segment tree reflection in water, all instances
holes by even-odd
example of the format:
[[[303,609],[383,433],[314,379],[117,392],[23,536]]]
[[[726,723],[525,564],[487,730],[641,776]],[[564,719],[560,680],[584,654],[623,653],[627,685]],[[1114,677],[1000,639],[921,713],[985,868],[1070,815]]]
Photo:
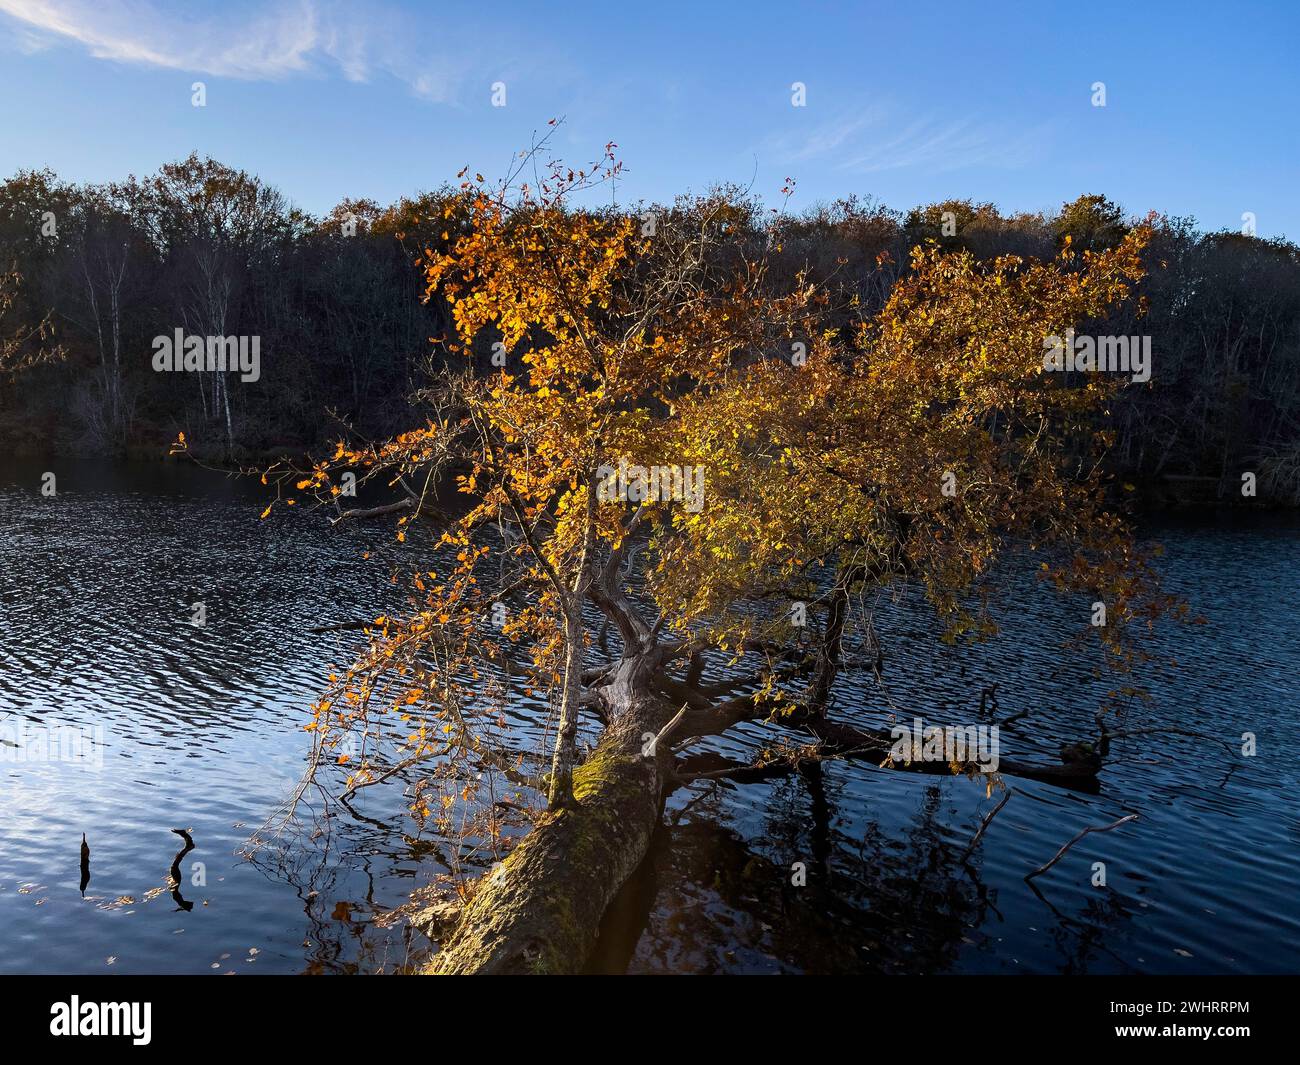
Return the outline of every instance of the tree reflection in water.
[[[982,924],[992,903],[973,866],[963,866],[939,823],[942,788],[928,786],[920,815],[902,840],[887,838],[873,822],[859,841],[836,828],[835,799],[820,766],[811,766],[797,777],[778,781],[768,799],[764,853],[715,816],[716,793],[691,807],[680,822],[661,831],[647,864],[607,918],[593,968],[599,971],[778,972],[847,973],[942,972],[951,966],[969,931]],[[807,886],[792,885],[791,863],[807,863]]]
[[[647,860],[623,889],[605,919],[588,971],[603,973],[639,972],[942,973],[955,970],[960,953],[993,943],[982,929],[988,920],[1002,921],[996,894],[981,878],[982,841],[972,854],[954,843],[944,809],[945,783],[938,779],[924,785],[918,810],[906,824],[887,829],[879,820],[858,821],[853,835],[843,830],[851,806],[840,799],[844,779],[813,763],[794,773],[775,774],[742,783],[712,781],[674,797]],[[330,815],[248,855],[265,875],[293,886],[303,906],[306,973],[403,972],[414,968],[436,948],[427,936],[404,920],[392,921],[393,901],[377,898],[376,881],[403,877],[414,890],[427,882],[430,866],[452,872],[438,840],[413,838],[400,813],[385,821],[335,806]],[[1087,901],[1075,917],[1050,902],[1051,885],[1027,885],[1054,917],[1050,931],[1064,973],[1085,973],[1100,953],[1126,970],[1131,968],[1104,945],[1111,929],[1132,916],[1122,897],[1113,891]],[[752,839],[728,824],[724,803],[736,789],[755,789],[752,806],[764,811],[761,833]],[[793,862],[806,865],[806,885],[792,884]]]

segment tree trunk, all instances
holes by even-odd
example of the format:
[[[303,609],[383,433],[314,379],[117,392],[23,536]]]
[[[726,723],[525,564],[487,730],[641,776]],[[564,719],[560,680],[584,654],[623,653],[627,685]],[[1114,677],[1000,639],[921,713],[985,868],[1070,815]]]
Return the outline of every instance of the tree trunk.
[[[530,832],[495,870],[484,877],[451,936],[423,971],[434,974],[480,974],[573,973],[581,971],[596,942],[600,922],[611,900],[644,859],[659,818],[673,756],[666,746],[649,756],[643,753],[674,715],[675,707],[648,691],[648,670],[659,666],[653,654],[622,662],[615,682],[606,689],[609,723],[598,746],[573,773],[573,803],[543,814]]]
[[[572,802],[572,776],[576,752],[576,737],[582,688],[581,679],[584,662],[584,636],[580,603],[576,603],[565,610],[565,669],[561,702],[547,803],[553,808]]]

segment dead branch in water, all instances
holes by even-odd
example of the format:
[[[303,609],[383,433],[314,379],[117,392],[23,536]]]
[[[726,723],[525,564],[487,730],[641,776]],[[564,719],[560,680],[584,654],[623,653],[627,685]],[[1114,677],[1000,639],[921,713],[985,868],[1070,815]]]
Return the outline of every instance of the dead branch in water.
[[[1199,739],[1222,746],[1230,754],[1237,754],[1232,745],[1220,738],[1192,730],[1174,727],[1150,727],[1148,728],[1127,729],[1115,732],[1107,732],[1104,737],[1110,740],[1115,740],[1140,735],[1169,734]]]
[[[414,508],[418,500],[407,498],[393,503],[369,508],[340,511],[337,517],[331,519],[330,524],[335,525],[347,520],[362,520],[408,511]]]
[[[1025,876],[1024,880],[1028,881],[1046,872],[1060,860],[1068,850],[1088,834],[1095,832],[1102,832],[1111,830],[1124,824],[1138,819],[1139,814],[1131,814],[1117,820],[1109,825],[1087,827],[1061,848],[1051,860],[1042,866]]]
[[[363,621],[349,621],[313,627],[306,630],[312,634],[321,634],[335,631],[360,630],[377,627],[372,619]]]
[[[1013,793],[1009,791],[1002,799],[982,820],[979,828],[971,840],[961,857],[962,862],[971,854],[994,817],[1004,807]]]

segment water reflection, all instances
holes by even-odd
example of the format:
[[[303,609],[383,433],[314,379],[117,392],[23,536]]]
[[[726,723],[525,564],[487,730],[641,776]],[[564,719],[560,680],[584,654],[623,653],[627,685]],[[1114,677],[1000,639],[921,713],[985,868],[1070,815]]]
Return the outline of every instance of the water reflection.
[[[819,766],[777,786],[765,814],[765,845],[761,846],[721,824],[709,801],[698,805],[657,839],[650,859],[658,890],[628,967],[632,972],[877,973],[950,971],[962,950],[974,943],[969,932],[983,924],[995,902],[973,867],[963,867],[941,828],[943,809],[942,785],[929,784],[915,818],[899,834],[869,821],[856,839],[839,831],[836,791]],[[797,862],[806,865],[806,884],[793,872]]]

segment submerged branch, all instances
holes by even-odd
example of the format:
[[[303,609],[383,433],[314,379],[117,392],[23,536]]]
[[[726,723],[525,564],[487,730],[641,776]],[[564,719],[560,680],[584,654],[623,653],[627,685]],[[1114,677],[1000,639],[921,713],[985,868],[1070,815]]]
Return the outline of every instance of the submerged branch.
[[[1008,791],[997,805],[982,819],[981,824],[962,855],[963,861],[972,853],[993,819],[997,815],[1010,799],[1012,792]]]
[[[1121,818],[1105,826],[1091,826],[1084,829],[1062,847],[1052,859],[1042,866],[1025,876],[1024,880],[1029,881],[1047,871],[1057,863],[1066,853],[1071,848],[1085,836],[1091,833],[1109,831],[1131,821],[1137,820],[1139,815],[1135,813]]]
[[[410,497],[396,502],[370,508],[356,508],[341,512],[334,518],[329,523],[334,526],[348,520],[364,520],[412,510],[418,502]]]

